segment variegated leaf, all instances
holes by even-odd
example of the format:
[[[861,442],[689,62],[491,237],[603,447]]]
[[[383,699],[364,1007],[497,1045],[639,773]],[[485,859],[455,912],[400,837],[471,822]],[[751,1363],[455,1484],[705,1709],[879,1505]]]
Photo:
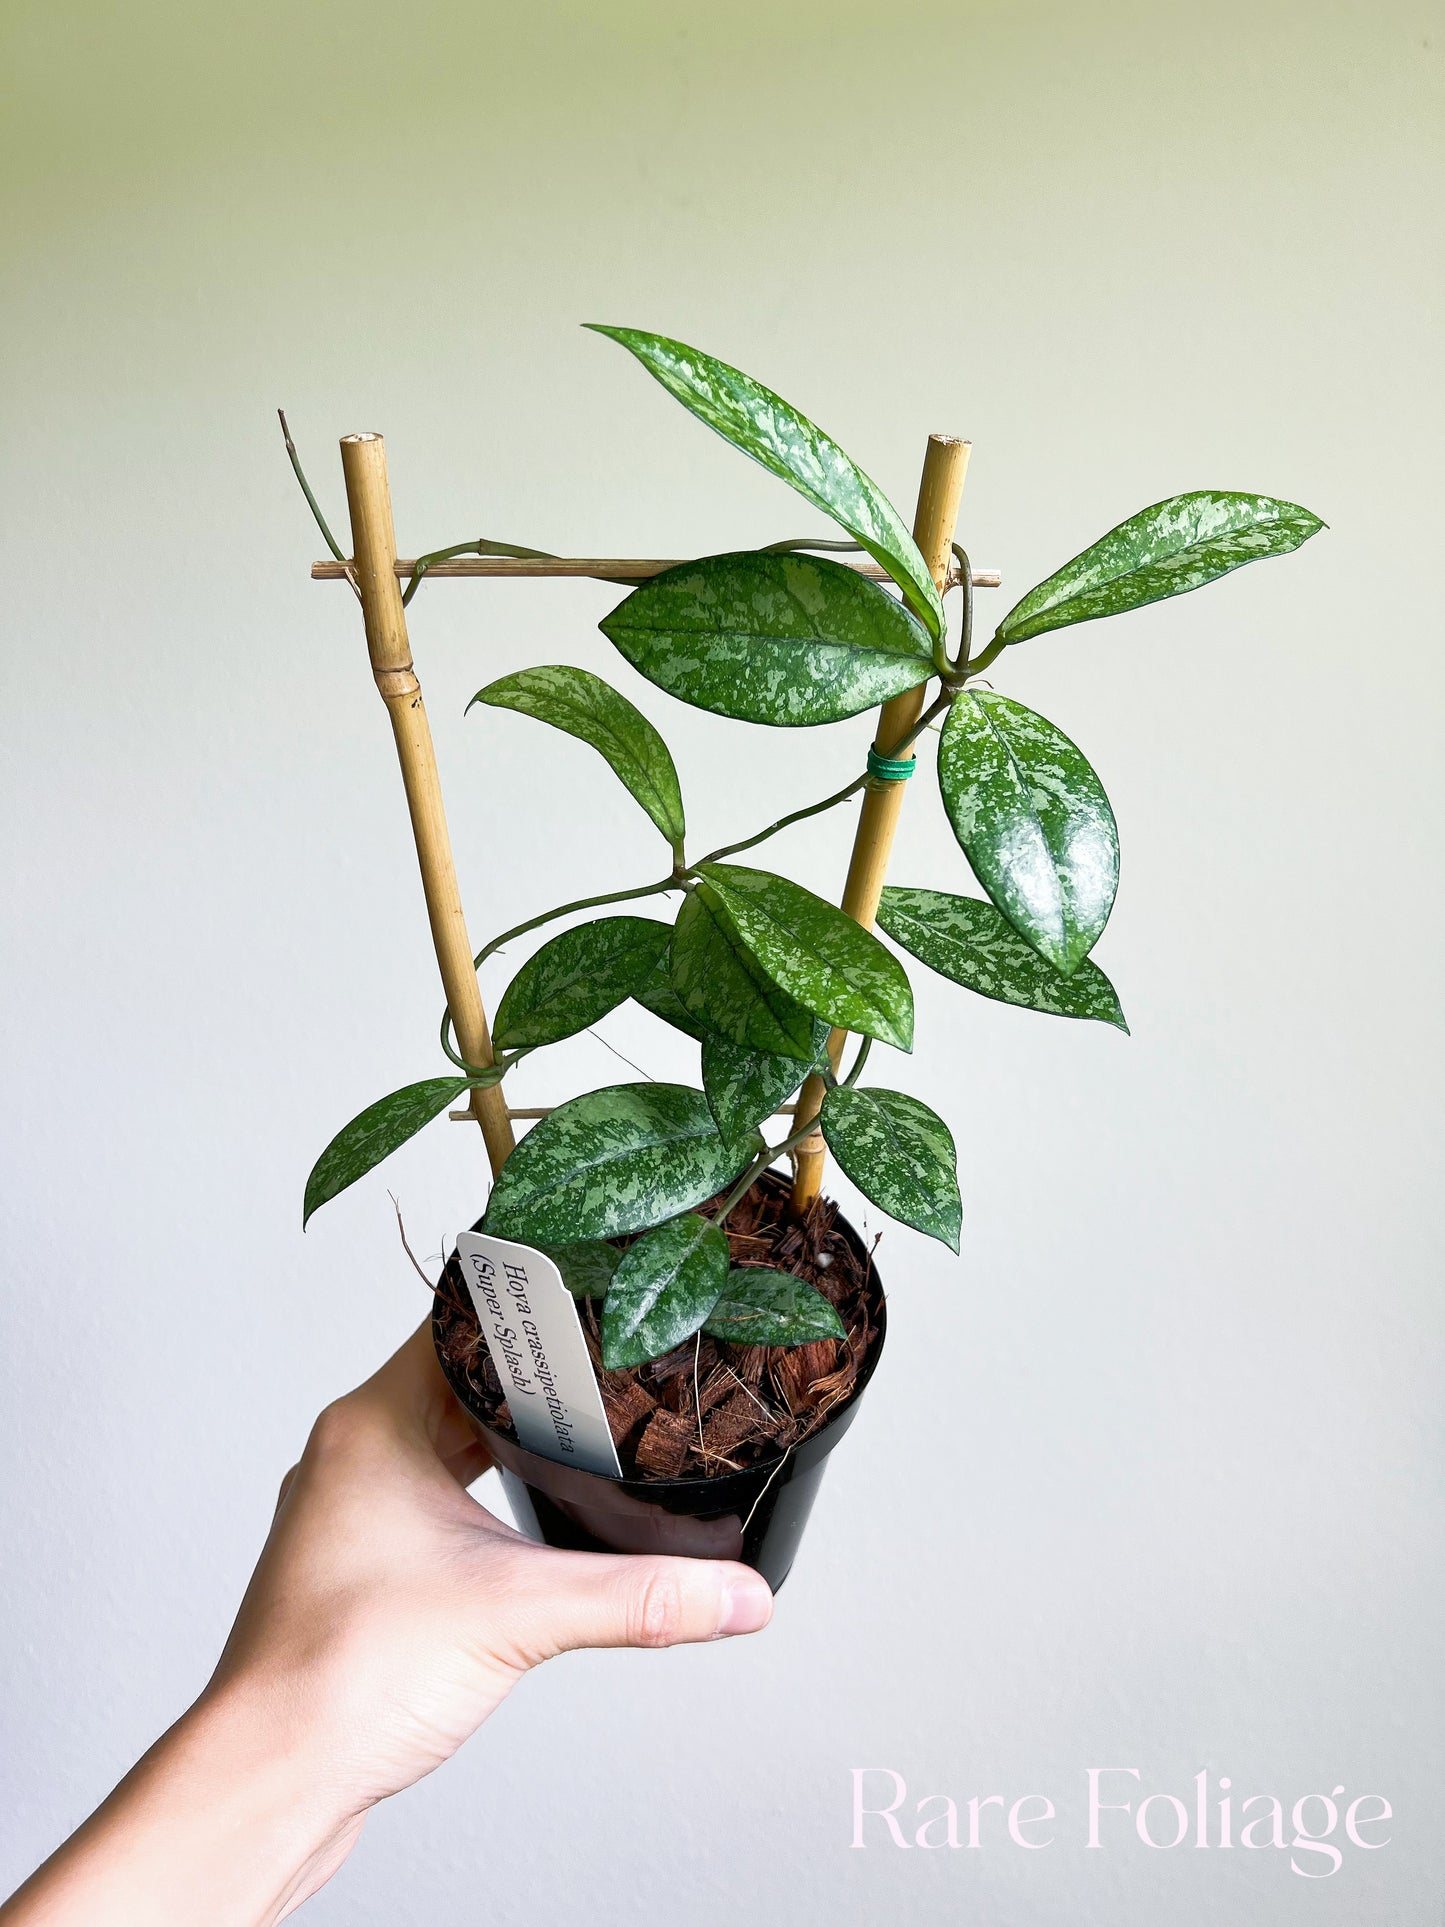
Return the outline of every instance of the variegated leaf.
[[[671,985],[686,1014],[709,1031],[744,1047],[808,1061],[812,1054],[814,1016],[768,975],[737,928],[716,890],[703,880],[687,896],[676,920],[671,947]]]
[[[875,583],[838,564],[808,555],[748,551],[687,562],[642,584],[599,625],[638,672],[684,702],[727,717],[780,726],[808,726],[844,719],[926,681],[934,672],[931,645],[920,623]]]
[[[490,1077],[455,1076],[426,1080],[407,1086],[372,1104],[342,1128],[325,1149],[309,1174],[304,1193],[303,1228],[315,1211],[374,1167],[466,1091],[499,1081],[503,1071],[498,1067]]]
[[[892,576],[933,635],[942,636],[944,620],[940,596],[916,543],[888,498],[828,435],[775,393],[736,368],[674,339],[633,328],[588,324],[628,349],[677,400],[723,437],[788,484],[846,529]]]
[[[646,985],[668,948],[671,927],[656,920],[624,915],[599,919],[567,930],[543,945],[512,979],[498,1006],[493,1031],[494,1041],[500,1049],[536,1048],[583,1031]]]
[[[1027,941],[1060,971],[1071,975],[1099,937],[1112,907],[1118,883],[1118,841],[1113,812],[1097,776],[1076,746],[1055,726],[1020,703],[984,690],[962,692],[951,706],[939,741],[938,768],[940,787],[952,828],[989,897]]]
[[[818,1068],[826,1059],[826,1045],[831,1028],[825,1021],[815,1019],[813,1033],[814,1056],[808,1065],[792,1057],[755,1051],[714,1036],[703,1039],[702,1074],[704,1091],[721,1135],[729,1142],[751,1142],[759,1128],[797,1091],[810,1068]]]
[[[688,1012],[672,987],[670,957],[665,955],[645,984],[633,993],[635,1002],[671,1026],[700,1042],[705,1041],[712,1033]]]
[[[514,710],[546,722],[597,748],[677,853],[681,855],[686,826],[679,781],[672,757],[658,731],[624,696],[591,672],[564,665],[541,665],[521,670],[485,686],[472,700],[476,703]]]
[[[747,1158],[720,1139],[702,1091],[663,1082],[614,1086],[580,1096],[557,1108],[521,1140],[495,1181],[484,1225],[493,1234],[542,1247],[605,1238],[648,1228],[711,1197],[738,1175]]]
[[[883,891],[877,919],[880,927],[914,956],[944,976],[991,999],[1065,1017],[1102,1021],[1129,1032],[1113,985],[1091,960],[1082,961],[1070,977],[1062,974],[1044,959],[990,903],[926,889],[888,886]]]
[[[783,877],[737,865],[705,864],[699,868],[741,938],[764,972],[797,1002],[832,1025],[879,1039],[908,1052],[913,1044],[913,998],[905,972],[883,945],[838,908]]]
[[[702,1329],[708,1336],[738,1345],[794,1346],[829,1339],[844,1340],[847,1332],[835,1309],[815,1287],[790,1273],[760,1267],[731,1269],[723,1290]]]
[[[954,1141],[946,1124],[927,1106],[903,1093],[873,1088],[862,1089],[840,1086],[825,1094],[820,1121],[828,1145],[842,1170],[866,1196],[892,1217],[937,1238],[958,1252],[962,1217]]]
[[[1056,628],[1117,614],[1196,589],[1247,563],[1291,552],[1326,525],[1299,505],[1260,495],[1226,491],[1198,491],[1167,498],[1121,523],[1031,591],[1005,616],[996,633],[1000,639],[1012,644]]]
[[[614,1275],[603,1308],[601,1327],[603,1363],[609,1371],[633,1366],[662,1355],[699,1330],[717,1302],[728,1276],[729,1248],[726,1233],[714,1222],[690,1213],[651,1230],[627,1249]]]
[[[623,1254],[616,1245],[596,1240],[586,1240],[562,1246],[542,1247],[545,1253],[556,1265],[568,1290],[577,1298],[603,1299],[606,1295],[613,1275]]]

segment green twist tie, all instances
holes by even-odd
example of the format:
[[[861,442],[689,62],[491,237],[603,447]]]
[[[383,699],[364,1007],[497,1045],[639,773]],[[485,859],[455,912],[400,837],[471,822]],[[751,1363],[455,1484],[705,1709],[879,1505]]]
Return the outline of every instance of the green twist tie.
[[[867,756],[867,771],[869,776],[885,782],[906,781],[914,772],[917,760],[911,755],[900,758],[890,758],[881,755],[871,746]]]

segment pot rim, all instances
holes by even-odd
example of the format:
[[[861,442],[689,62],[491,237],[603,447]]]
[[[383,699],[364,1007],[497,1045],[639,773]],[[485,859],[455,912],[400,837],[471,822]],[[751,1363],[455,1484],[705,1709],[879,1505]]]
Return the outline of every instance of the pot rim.
[[[875,1338],[863,1360],[849,1395],[838,1403],[816,1429],[781,1452],[739,1470],[671,1478],[646,1478],[624,1475],[620,1479],[578,1467],[567,1468],[576,1475],[643,1496],[681,1493],[722,1486],[725,1481],[765,1474],[770,1478],[790,1457],[817,1446],[835,1427],[852,1415],[877,1366],[887,1335],[887,1296],[870,1247],[865,1244],[859,1231],[839,1210],[835,1225],[865,1263],[868,1284],[872,1287],[877,1328]],[[434,1348],[448,1385],[476,1427],[514,1452],[542,1459],[511,1435],[498,1429],[473,1403],[470,1386],[445,1357],[440,1342],[441,1298],[435,1298],[431,1326]]]

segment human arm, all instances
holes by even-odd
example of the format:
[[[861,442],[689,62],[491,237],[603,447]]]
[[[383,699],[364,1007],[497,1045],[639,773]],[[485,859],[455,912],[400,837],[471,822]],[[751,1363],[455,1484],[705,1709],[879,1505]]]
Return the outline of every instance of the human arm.
[[[757,1573],[725,1562],[566,1552],[533,1544],[499,1521],[466,1493],[488,1463],[442,1377],[424,1324],[375,1376],[320,1414],[300,1462],[284,1483],[274,1522],[214,1676],[194,1706],[159,1740],[100,1807],[0,1911],[0,1927],[194,1927],[272,1927],[316,1891],[346,1858],[372,1805],[438,1767],[491,1713],[527,1669],[564,1651],[587,1646],[664,1646],[759,1629],[771,1614],[771,1594]]]

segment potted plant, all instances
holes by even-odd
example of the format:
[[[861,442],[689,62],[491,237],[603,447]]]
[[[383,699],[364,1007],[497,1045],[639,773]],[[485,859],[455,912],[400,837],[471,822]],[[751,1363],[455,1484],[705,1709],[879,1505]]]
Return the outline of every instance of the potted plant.
[[[663,846],[661,873],[528,916],[483,945],[461,990],[453,970],[440,1040],[453,1069],[385,1096],[344,1127],[321,1154],[306,1184],[304,1219],[464,1097],[487,1130],[496,1178],[478,1231],[484,1268],[517,1253],[570,1292],[617,1463],[601,1472],[522,1445],[507,1403],[506,1366],[455,1254],[437,1291],[434,1331],[444,1370],[500,1465],[523,1521],[554,1542],[731,1554],[783,1579],[827,1454],[853,1416],[884,1339],[885,1307],[871,1253],[817,1189],[826,1153],[881,1212],[958,1250],[962,1210],[949,1125],[880,1069],[875,1046],[907,1055],[913,1044],[913,996],[899,952],[973,992],[1033,1011],[1126,1027],[1115,989],[1091,957],[1116,898],[1119,838],[1102,781],[1059,727],[984,679],[1007,651],[1043,634],[1189,592],[1248,562],[1292,551],[1324,525],[1304,508],[1259,494],[1196,490],[1144,508],[1031,589],[975,647],[973,567],[951,538],[968,447],[934,437],[914,536],[879,488],[825,433],[747,374],[677,341],[632,329],[603,327],[693,414],[800,493],[842,530],[838,540],[792,539],[640,573],[600,627],[632,669],[675,699],[773,729],[821,726],[882,706],[868,766],[843,788],[702,855],[689,849],[682,784],[662,735],[625,694],[586,670],[550,663],[486,682],[470,705],[492,725],[509,709],[591,743],[655,825]],[[697,1085],[625,1083],[579,1095],[542,1116],[514,1148],[501,1083],[528,1055],[587,1028],[630,998],[698,1043]],[[358,560],[348,564],[306,491],[342,569],[370,567],[367,637],[407,766],[404,734],[419,704],[401,613],[427,574],[461,554],[540,558],[537,552],[472,541],[418,559],[397,596],[389,513],[368,509],[355,447],[347,471]],[[892,828],[921,738],[937,728],[936,792],[982,896],[965,892],[965,862],[934,886],[883,884]],[[793,823],[862,795],[863,804],[843,908],[759,861],[759,847]],[[478,997],[463,1049],[452,1026],[486,962],[514,940],[564,920],[504,987],[489,1038]],[[428,810],[408,778],[420,850]],[[950,635],[943,594],[957,585],[960,613]]]

